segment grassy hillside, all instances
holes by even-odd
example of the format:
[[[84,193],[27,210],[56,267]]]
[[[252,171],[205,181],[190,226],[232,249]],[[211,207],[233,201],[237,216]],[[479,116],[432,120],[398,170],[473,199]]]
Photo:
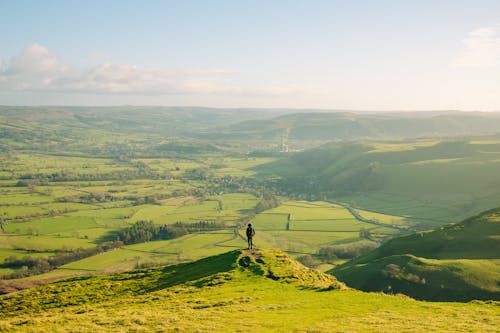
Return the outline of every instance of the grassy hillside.
[[[364,290],[403,293],[419,299],[468,301],[474,299],[489,299],[500,300],[500,221],[500,209],[495,209],[456,224],[443,227],[431,232],[421,232],[407,236],[393,239],[372,252],[333,269],[332,273],[350,286]]]
[[[217,134],[220,138],[233,139],[243,136],[253,140],[261,139],[274,140],[284,137],[292,147],[300,146],[305,141],[329,141],[334,140],[406,138],[433,137],[442,137],[498,133],[500,126],[500,115],[495,113],[471,113],[459,112],[437,113],[386,113],[322,112],[323,113],[311,112],[306,113],[298,111],[294,114],[288,114],[265,120],[249,120],[228,126]]]
[[[130,272],[112,275],[81,278],[63,281],[0,297],[0,330],[5,332],[18,331],[84,332],[149,331],[184,332],[233,332],[237,331],[274,332],[307,331],[352,332],[395,331],[418,332],[438,331],[443,332],[493,332],[498,329],[499,305],[479,302],[465,304],[455,303],[430,303],[415,301],[406,297],[367,293],[346,289],[332,277],[303,267],[279,251],[257,251],[253,253],[233,251],[192,263]],[[439,320],[428,320],[439,313]]]
[[[357,207],[388,214],[404,216],[425,229],[453,221],[457,222],[467,217],[497,206],[500,199],[500,139],[481,139],[483,140],[370,142],[362,143],[333,143],[255,168],[263,175],[277,175],[281,178],[276,184],[284,194],[295,196],[305,196],[326,197],[350,203]]]
[[[91,156],[148,155],[159,155],[167,153],[195,153],[217,150],[213,145],[215,140],[208,142],[195,139],[200,133],[246,120],[257,119],[265,119],[288,112],[286,110],[260,109],[218,109],[198,107],[84,107],[28,107],[0,106],[0,150],[26,150],[39,152],[44,151]]]

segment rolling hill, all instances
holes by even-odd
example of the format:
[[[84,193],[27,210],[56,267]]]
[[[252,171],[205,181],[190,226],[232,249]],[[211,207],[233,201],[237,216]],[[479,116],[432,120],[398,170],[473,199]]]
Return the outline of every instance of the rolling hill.
[[[416,301],[407,297],[368,293],[347,289],[333,277],[307,268],[295,262],[281,252],[273,250],[250,252],[237,250],[199,260],[192,263],[133,271],[119,274],[71,279],[42,286],[16,293],[0,296],[0,329],[4,332],[20,331],[83,332],[150,331],[175,332],[230,332],[241,331],[264,332],[288,332],[292,331],[317,332],[343,332],[394,331],[421,332],[429,331],[452,332],[494,332],[498,327],[499,306],[478,301],[466,304],[454,303],[431,303]],[[439,313],[439,320],[429,320],[435,313]]]
[[[468,301],[474,299],[487,299],[500,300],[500,207],[468,219],[460,223],[442,227],[431,232],[421,232],[391,240],[370,253],[334,268],[331,272],[342,281],[355,288],[367,291],[382,291],[394,293],[402,293],[418,299],[445,301]]]
[[[448,137],[468,135],[478,135],[498,133],[500,126],[500,115],[496,113],[464,112],[400,112],[386,113],[368,112],[364,113],[356,112],[320,112],[297,110],[292,114],[284,114],[271,119],[255,119],[247,120],[226,126],[211,134],[209,130],[206,134],[208,138],[234,139],[244,137],[253,140],[280,140],[284,137],[293,146],[301,146],[306,141],[318,141],[376,139],[412,138],[433,137]]]
[[[498,172],[500,157],[500,139],[489,138],[474,140],[461,140],[439,141],[433,140],[395,141],[330,143],[314,149],[294,154],[287,158],[256,167],[261,176],[276,176],[281,179],[275,183],[283,194],[292,196],[305,195],[319,197],[329,197],[334,200],[348,202],[357,207],[393,215],[400,215],[412,220],[417,227],[422,229],[431,228],[450,222],[456,222],[480,212],[497,206],[500,198],[500,176]]]

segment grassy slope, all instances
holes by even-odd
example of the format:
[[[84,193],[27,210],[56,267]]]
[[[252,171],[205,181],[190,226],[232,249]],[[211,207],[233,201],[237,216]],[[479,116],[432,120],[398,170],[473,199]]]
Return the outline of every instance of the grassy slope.
[[[500,157],[500,141],[484,141],[422,142],[379,143],[333,143],[294,155],[286,159],[257,167],[261,174],[274,174],[283,177],[283,190],[291,194],[311,193],[316,195],[320,193],[351,202],[360,207],[393,215],[409,216],[411,220],[425,228],[433,227],[452,221],[457,221],[495,206],[500,198],[500,176],[498,172]]]
[[[88,332],[144,331],[229,332],[241,331],[264,332],[288,332],[292,331],[315,332],[321,331],[338,332],[408,331],[419,332],[435,331],[446,332],[493,332],[498,328],[500,309],[497,304],[477,303],[430,303],[415,301],[405,297],[366,293],[346,289],[332,277],[303,267],[279,251],[257,252],[253,254],[239,251],[233,251],[192,263],[104,276],[89,277],[63,281],[0,297],[0,331],[40,331],[63,332],[71,331]],[[440,320],[430,320],[437,314]]]
[[[346,112],[320,113],[309,112],[284,115],[275,118],[263,120],[248,120],[229,126],[223,130],[213,134],[223,138],[240,138],[244,136],[251,139],[280,139],[283,134],[295,145],[300,145],[301,141],[316,140],[354,139],[367,138],[373,139],[403,137],[407,138],[424,137],[436,137],[477,134],[484,133],[497,133],[500,122],[499,114],[471,113],[427,114],[422,115],[397,113],[391,115],[371,114],[359,114]]]
[[[373,291],[401,292],[419,299],[440,300],[500,299],[500,235],[500,209],[494,209],[475,217],[470,218],[458,224],[446,226],[431,232],[423,232],[390,240],[384,245],[370,253],[333,269],[333,274],[351,286],[359,289]]]

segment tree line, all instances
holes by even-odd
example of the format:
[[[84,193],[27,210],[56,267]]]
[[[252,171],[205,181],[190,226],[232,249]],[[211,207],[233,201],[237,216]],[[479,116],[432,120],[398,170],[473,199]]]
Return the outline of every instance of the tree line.
[[[2,279],[12,279],[41,274],[50,271],[68,263],[96,255],[124,245],[119,241],[115,241],[113,242],[107,242],[95,247],[89,248],[80,248],[73,250],[56,253],[55,255],[46,257],[36,257],[27,255],[21,258],[14,256],[10,256],[4,259],[4,262],[0,264],[0,268],[4,268],[19,269],[16,272],[1,276]]]
[[[227,227],[223,223],[219,223],[212,221],[202,221],[191,223],[178,222],[170,225],[157,225],[150,221],[139,220],[131,226],[117,232],[117,239],[125,244],[134,244],[157,240],[165,240],[177,238],[190,233],[223,229]]]

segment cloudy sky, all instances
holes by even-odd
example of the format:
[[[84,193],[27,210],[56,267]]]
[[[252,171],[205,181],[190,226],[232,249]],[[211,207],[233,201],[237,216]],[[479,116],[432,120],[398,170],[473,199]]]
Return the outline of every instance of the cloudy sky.
[[[500,110],[500,0],[329,0],[252,0],[112,1],[44,1],[0,0],[0,105],[191,105],[221,107],[278,107],[377,110],[428,110],[449,109],[472,110]]]

